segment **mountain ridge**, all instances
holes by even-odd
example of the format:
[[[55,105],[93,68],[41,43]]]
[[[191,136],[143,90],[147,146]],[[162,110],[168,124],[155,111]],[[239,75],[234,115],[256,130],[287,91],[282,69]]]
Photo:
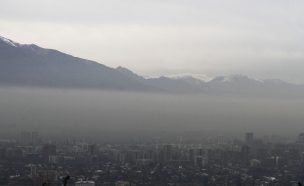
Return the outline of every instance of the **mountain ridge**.
[[[151,78],[145,78],[124,67],[120,66],[116,68],[112,68],[100,63],[90,60],[80,58],[52,49],[48,49],[40,47],[34,44],[20,44],[4,37],[0,36],[0,85],[27,86],[47,87],[70,88],[91,88],[96,89],[119,90],[153,92],[190,93],[219,94],[275,94],[282,91],[287,93],[286,89],[294,91],[303,91],[302,86],[289,83],[279,80],[261,80],[242,75],[220,76],[206,80],[200,79],[198,75],[194,76],[187,74],[176,76],[163,76]]]

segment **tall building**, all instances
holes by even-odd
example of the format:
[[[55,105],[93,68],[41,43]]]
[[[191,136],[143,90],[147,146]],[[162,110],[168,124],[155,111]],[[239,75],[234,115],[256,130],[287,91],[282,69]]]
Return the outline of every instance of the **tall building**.
[[[41,152],[42,156],[45,162],[46,161],[51,163],[55,162],[55,159],[54,159],[56,155],[56,145],[52,144],[46,144],[42,147]]]
[[[300,143],[304,144],[304,133],[300,133],[298,136],[298,143]]]
[[[27,131],[23,131],[22,133],[21,131],[20,138],[20,144],[25,145],[36,145],[41,142],[41,139],[38,132],[34,132],[34,131],[31,132]]]
[[[254,139],[254,134],[251,132],[249,132],[245,134],[245,142],[248,144],[252,144]]]

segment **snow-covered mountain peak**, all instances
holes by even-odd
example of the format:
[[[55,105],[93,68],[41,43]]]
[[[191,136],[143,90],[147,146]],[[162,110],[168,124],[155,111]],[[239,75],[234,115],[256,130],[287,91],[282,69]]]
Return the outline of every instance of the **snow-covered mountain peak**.
[[[0,41],[1,41],[7,44],[8,45],[15,47],[18,47],[19,45],[19,44],[11,40],[4,37],[0,36]]]
[[[165,75],[163,76],[171,79],[180,80],[194,80],[206,82],[211,80],[212,78],[206,75],[202,74],[185,73],[181,73],[177,74]]]
[[[221,76],[216,77],[210,81],[217,82],[225,83],[242,82],[253,82],[262,83],[265,81],[255,78],[249,77],[245,75],[238,75]]]

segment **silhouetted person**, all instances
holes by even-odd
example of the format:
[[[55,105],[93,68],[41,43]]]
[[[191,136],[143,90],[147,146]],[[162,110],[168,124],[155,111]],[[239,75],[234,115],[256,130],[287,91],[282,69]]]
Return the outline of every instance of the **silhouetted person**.
[[[64,176],[63,183],[64,184],[62,185],[67,186],[68,181],[70,178],[70,176],[68,174],[65,178]]]

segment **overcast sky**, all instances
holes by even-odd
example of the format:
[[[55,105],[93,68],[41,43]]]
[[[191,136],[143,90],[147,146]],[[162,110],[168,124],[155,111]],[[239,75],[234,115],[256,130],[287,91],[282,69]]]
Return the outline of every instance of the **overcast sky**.
[[[206,74],[211,76],[233,74],[244,74],[260,78],[279,78],[290,81],[304,83],[304,0],[177,0],[40,0],[0,0],[0,35],[22,43],[34,43],[47,48],[54,48],[79,57],[95,60],[111,67],[124,66],[142,75],[157,75],[181,73],[187,73]]]

